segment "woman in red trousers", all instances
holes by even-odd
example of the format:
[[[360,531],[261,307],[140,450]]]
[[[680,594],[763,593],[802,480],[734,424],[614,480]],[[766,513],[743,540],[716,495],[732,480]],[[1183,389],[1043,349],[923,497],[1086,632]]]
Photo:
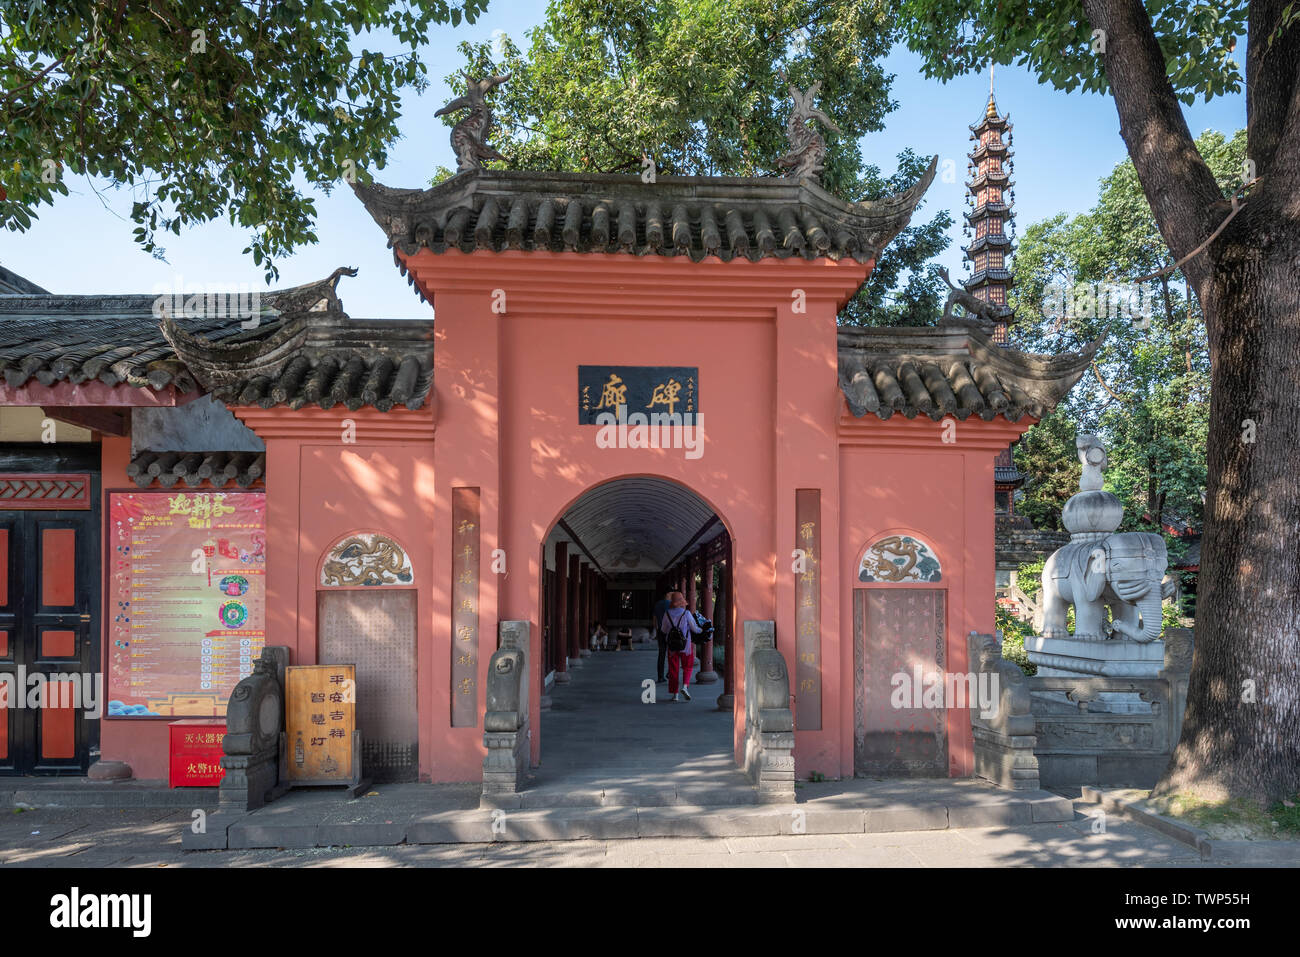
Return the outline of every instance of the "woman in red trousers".
[[[693,666],[693,650],[691,636],[702,631],[688,607],[684,594],[678,590],[670,594],[671,605],[659,623],[663,633],[669,637],[669,689],[674,701],[691,700],[688,688]],[[671,636],[675,626],[686,642],[684,648],[676,650],[672,648]]]

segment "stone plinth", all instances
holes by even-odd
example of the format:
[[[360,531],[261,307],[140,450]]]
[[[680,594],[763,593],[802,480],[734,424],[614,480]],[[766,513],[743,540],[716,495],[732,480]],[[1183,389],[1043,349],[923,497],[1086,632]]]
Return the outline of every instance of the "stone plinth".
[[[1113,638],[1100,641],[1032,636],[1026,639],[1025,646],[1029,660],[1038,666],[1038,674],[1045,677],[1065,676],[1125,678],[1158,678],[1165,664],[1165,646],[1162,639],[1144,643],[1127,639]],[[1150,705],[1141,701],[1136,694],[1106,692],[1089,704],[1090,710],[1121,714],[1150,713]],[[1066,701],[1063,694],[1052,693],[1052,698]]]

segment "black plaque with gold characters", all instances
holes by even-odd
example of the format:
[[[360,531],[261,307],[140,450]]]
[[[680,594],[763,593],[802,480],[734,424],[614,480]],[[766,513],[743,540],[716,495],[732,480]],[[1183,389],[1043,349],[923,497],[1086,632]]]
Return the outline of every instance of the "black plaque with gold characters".
[[[579,424],[599,425],[617,421],[620,407],[624,405],[627,418],[639,412],[648,417],[658,415],[682,415],[682,424],[692,424],[696,413],[700,411],[698,367],[638,366],[597,366],[579,365],[578,373]],[[615,418],[603,420],[599,417],[607,413]]]

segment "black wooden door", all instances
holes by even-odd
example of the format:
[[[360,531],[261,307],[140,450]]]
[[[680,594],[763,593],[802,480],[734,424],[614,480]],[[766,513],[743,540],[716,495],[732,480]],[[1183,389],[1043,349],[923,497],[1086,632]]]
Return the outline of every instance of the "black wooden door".
[[[103,682],[98,670],[98,508],[75,510],[0,510],[0,681],[5,681],[0,719],[0,774],[84,775],[88,767],[91,749],[98,738],[95,720],[105,707]]]

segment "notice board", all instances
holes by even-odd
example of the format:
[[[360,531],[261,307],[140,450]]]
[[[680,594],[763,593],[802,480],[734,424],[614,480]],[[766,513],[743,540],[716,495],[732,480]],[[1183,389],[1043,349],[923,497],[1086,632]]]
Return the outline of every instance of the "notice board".
[[[265,642],[265,492],[188,490],[175,492],[110,492],[108,542],[108,715],[112,717],[223,717],[234,684],[251,672]]]
[[[281,765],[281,778],[290,784],[303,785],[351,784],[359,779],[360,769],[357,765],[359,742],[356,738],[356,696],[355,665],[330,665],[290,666],[285,669],[285,704],[286,716],[285,745]]]

